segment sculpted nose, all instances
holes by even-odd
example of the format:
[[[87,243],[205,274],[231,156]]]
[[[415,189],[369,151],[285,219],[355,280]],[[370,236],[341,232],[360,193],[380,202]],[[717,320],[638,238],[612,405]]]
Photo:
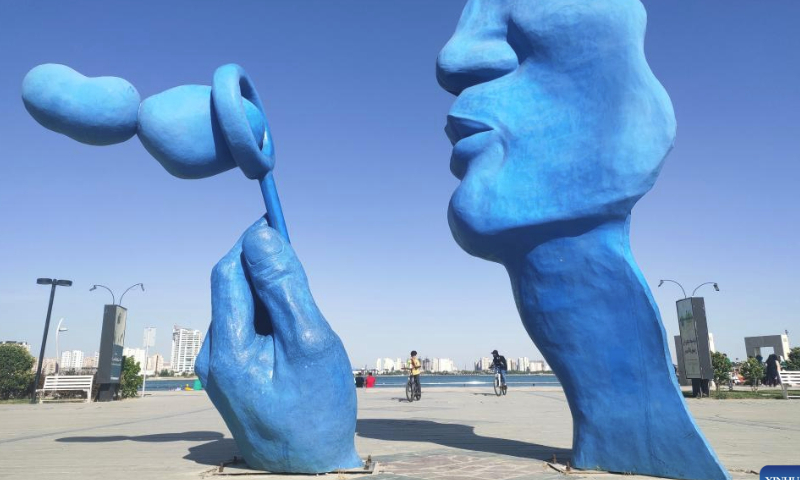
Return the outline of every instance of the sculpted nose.
[[[493,80],[514,71],[519,66],[518,57],[504,36],[485,38],[467,38],[462,34],[456,34],[445,46],[440,53],[437,60],[437,81],[447,91],[456,95],[460,94],[463,90],[471,86]]]

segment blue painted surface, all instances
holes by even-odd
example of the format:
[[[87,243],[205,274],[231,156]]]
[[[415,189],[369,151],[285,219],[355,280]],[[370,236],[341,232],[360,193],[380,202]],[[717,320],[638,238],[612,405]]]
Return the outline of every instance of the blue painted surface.
[[[525,328],[563,385],[573,417],[573,463],[575,467],[688,479],[723,479],[730,478],[693,420],[676,383],[661,317],[629,247],[630,209],[653,185],[675,137],[676,124],[670,99],[649,68],[643,53],[646,14],[639,0],[502,0],[469,0],[454,34],[439,54],[436,76],[443,88],[456,95],[445,130],[453,145],[450,169],[461,181],[450,201],[448,219],[455,240],[470,254],[503,264],[509,273],[517,306]]]
[[[272,171],[275,165],[274,148],[261,102],[245,70],[236,65],[221,66],[215,73],[212,86],[188,85],[176,87],[139,102],[139,95],[129,82],[114,77],[87,78],[63,65],[42,65],[31,70],[23,82],[23,100],[31,115],[44,126],[88,144],[105,145],[125,141],[137,132],[144,147],[174,176],[192,179],[212,176],[238,166],[248,178],[258,180],[268,213],[251,227],[212,272],[212,322],[195,367],[209,396],[230,429],[245,460],[251,467],[275,472],[316,473],[359,467],[362,463],[355,450],[356,393],[349,360],[342,343],[319,311],[309,290],[307,278],[290,245]]]
[[[106,145],[123,142],[132,137],[137,132],[137,113],[140,101],[139,93],[130,83],[120,78],[112,77],[87,77],[64,65],[54,64],[44,64],[34,68],[25,76],[22,86],[22,97],[26,108],[33,118],[48,129],[64,134],[80,142],[95,145]]]
[[[250,466],[276,472],[320,473],[362,465],[355,449],[356,393],[349,360],[342,343],[318,309],[310,292],[305,274],[290,244],[263,220],[258,220],[243,236],[226,256],[216,266],[212,274],[212,323],[196,363],[196,370],[208,393],[236,440],[240,451]]]

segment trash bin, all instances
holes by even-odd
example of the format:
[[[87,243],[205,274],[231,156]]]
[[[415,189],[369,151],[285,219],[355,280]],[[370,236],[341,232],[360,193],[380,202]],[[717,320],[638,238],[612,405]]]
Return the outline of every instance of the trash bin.
[[[194,382],[193,386],[193,390],[198,391],[198,390],[202,390],[203,388],[201,381],[199,379],[195,379]]]

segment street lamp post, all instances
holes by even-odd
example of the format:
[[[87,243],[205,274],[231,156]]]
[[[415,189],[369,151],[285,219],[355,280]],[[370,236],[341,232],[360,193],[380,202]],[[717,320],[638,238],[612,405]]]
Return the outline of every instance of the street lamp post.
[[[37,278],[37,284],[42,285],[51,285],[51,289],[43,336],[37,369],[35,377],[33,390],[31,398],[31,403],[36,403],[36,390],[38,387],[41,375],[46,344],[47,337],[54,299],[55,291],[57,286],[71,287],[73,283],[71,280],[63,280],[47,278]]]
[[[62,323],[64,320],[63,316],[59,321],[57,328],[56,335],[56,348],[57,352],[56,361],[56,374],[58,375],[60,372],[60,357],[61,359],[59,344],[59,334],[62,332],[68,331],[67,327],[62,327]]]
[[[115,297],[113,292],[110,288],[103,285],[96,284],[91,287],[89,291],[93,291],[97,289],[98,287],[106,289],[112,296],[112,305],[116,304],[116,302]]]
[[[702,373],[710,367],[710,350],[708,338],[708,331],[705,314],[704,301],[702,297],[698,298],[694,297],[696,292],[705,285],[713,285],[715,290],[720,291],[717,282],[703,282],[692,291],[691,297],[687,297],[685,289],[679,282],[668,279],[661,279],[658,285],[659,288],[666,282],[674,283],[680,287],[684,298],[676,303],[681,337],[681,343],[694,341],[697,348],[694,353],[701,377],[691,377],[693,394],[697,396],[708,395],[708,386],[711,378],[709,372]],[[688,318],[691,322],[690,331],[684,333],[682,309],[686,310],[688,304]],[[705,369],[699,355],[706,355],[700,352],[708,352],[709,356],[708,360],[709,364]],[[679,362],[683,361],[685,366],[687,350],[675,353],[681,356]],[[688,378],[688,369],[686,369],[684,378]],[[700,339],[700,332],[706,338]],[[683,337],[685,333],[688,340]]]
[[[119,378],[121,366],[119,361],[118,350],[123,348],[122,343],[117,343],[117,339],[124,339],[124,334],[126,327],[127,310],[121,304],[126,293],[138,286],[144,291],[143,283],[136,283],[125,290],[120,297],[119,303],[116,302],[116,297],[111,289],[104,285],[96,284],[91,287],[90,292],[100,288],[107,290],[112,297],[112,304],[104,307],[103,323],[97,371],[97,382],[99,386],[98,401],[111,401],[116,394],[119,383]]]
[[[120,298],[119,306],[120,305],[121,306],[125,294],[132,289],[138,286],[142,288],[141,289],[144,293],[144,288],[143,283],[137,283],[127,288],[123,293]]]

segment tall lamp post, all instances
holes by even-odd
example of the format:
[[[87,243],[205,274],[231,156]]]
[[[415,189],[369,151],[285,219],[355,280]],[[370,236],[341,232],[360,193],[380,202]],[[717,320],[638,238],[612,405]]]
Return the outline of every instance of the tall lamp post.
[[[713,376],[708,328],[705,311],[704,298],[693,296],[703,285],[713,285],[715,290],[720,291],[717,282],[703,282],[692,291],[691,297],[687,297],[686,292],[682,285],[677,281],[668,279],[661,279],[658,285],[659,288],[666,282],[674,283],[680,287],[684,298],[676,302],[680,333],[680,352],[677,343],[676,348],[679,364],[683,370],[684,379],[691,379],[693,392],[695,396],[709,395],[709,383]]]
[[[56,354],[57,352],[56,361],[56,374],[58,375],[60,372],[60,357],[61,359],[59,344],[59,333],[68,331],[67,327],[62,327],[62,323],[64,320],[63,316],[59,321],[57,328],[56,335]]]
[[[117,393],[120,381],[122,365],[122,354],[126,327],[127,309],[121,306],[125,294],[136,287],[140,287],[144,291],[143,283],[136,283],[125,290],[120,297],[119,303],[116,302],[116,297],[111,289],[105,285],[95,284],[88,290],[93,291],[99,288],[107,290],[112,295],[112,304],[104,306],[103,323],[101,333],[100,348],[97,371],[96,381],[99,386],[97,400],[102,401],[112,401]]]
[[[42,371],[45,348],[54,299],[56,287],[58,286],[69,287],[74,283],[70,280],[63,280],[47,278],[37,278],[37,284],[42,285],[51,285],[51,291],[44,329],[43,338],[41,346],[38,364],[34,382],[34,386],[31,398],[31,403],[36,403],[36,390],[38,387]]]
[[[142,288],[141,289],[144,293],[144,288],[143,283],[137,283],[127,288],[123,293],[120,298],[119,306],[120,305],[121,306],[125,294],[132,289],[138,286]]]

